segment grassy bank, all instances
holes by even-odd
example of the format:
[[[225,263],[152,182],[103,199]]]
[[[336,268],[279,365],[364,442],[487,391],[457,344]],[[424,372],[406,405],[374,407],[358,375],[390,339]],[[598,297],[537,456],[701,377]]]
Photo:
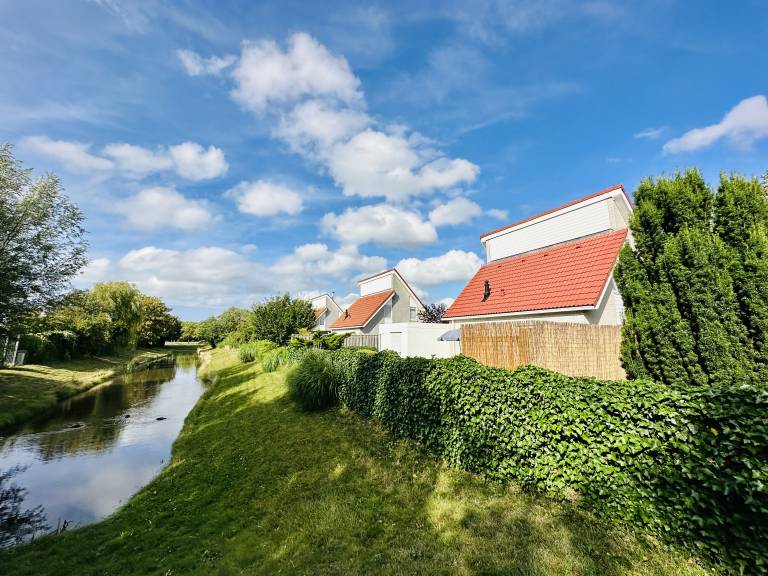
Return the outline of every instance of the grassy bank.
[[[187,420],[174,448],[172,462],[166,470],[107,521],[0,554],[0,564],[7,574],[454,574],[589,575],[704,574],[703,570],[682,556],[640,541],[632,535],[613,529],[572,506],[529,495],[450,469],[406,442],[395,441],[375,425],[341,409],[313,415],[299,412],[286,395],[285,372],[262,374],[255,364],[241,365],[233,351],[214,350],[200,369],[213,382]]]
[[[152,350],[141,350],[129,355],[102,356],[55,363],[48,365],[27,365],[11,368],[0,368],[0,428],[23,421],[33,416],[47,411],[61,400],[83,391],[95,385],[111,379],[123,371],[129,362],[141,363],[168,353],[169,349],[156,349]]]

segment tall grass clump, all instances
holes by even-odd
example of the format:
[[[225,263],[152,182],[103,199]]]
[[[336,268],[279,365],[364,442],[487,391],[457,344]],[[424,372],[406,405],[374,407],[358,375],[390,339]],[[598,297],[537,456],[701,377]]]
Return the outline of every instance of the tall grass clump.
[[[307,350],[300,361],[291,369],[287,376],[286,381],[292,398],[306,411],[319,411],[337,405],[339,401],[338,390],[339,375],[330,357],[316,350]]]
[[[288,364],[288,351],[284,348],[277,348],[266,353],[261,362],[262,368],[264,372],[274,372],[283,365]]]
[[[259,341],[249,342],[244,344],[239,347],[239,355],[241,362],[246,363],[253,362],[262,358],[267,353],[279,347],[273,342],[266,340],[257,340]]]

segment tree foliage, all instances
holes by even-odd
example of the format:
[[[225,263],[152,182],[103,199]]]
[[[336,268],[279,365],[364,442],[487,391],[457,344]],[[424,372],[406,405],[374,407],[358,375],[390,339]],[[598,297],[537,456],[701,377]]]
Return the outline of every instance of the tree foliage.
[[[181,334],[181,323],[176,317],[172,315],[169,307],[159,298],[151,296],[142,295],[141,307],[142,305],[143,318],[139,333],[139,345],[150,347],[162,346],[167,341],[174,341],[178,339]]]
[[[445,304],[439,303],[427,304],[424,309],[418,312],[418,317],[421,322],[428,323],[440,323],[447,309]]]
[[[10,145],[0,145],[0,330],[16,329],[25,315],[44,309],[59,298],[68,287],[70,279],[86,265],[86,244],[82,225],[83,215],[77,207],[64,196],[59,179],[51,173],[33,181],[31,169],[22,169],[20,162],[13,157]]]
[[[671,178],[647,179],[641,183],[635,194],[636,207],[630,223],[635,247],[626,246],[621,253],[615,275],[626,309],[622,355],[627,374],[632,378],[650,377],[671,384],[728,384],[764,381],[768,367],[768,347],[765,340],[768,316],[768,200],[757,180],[722,176],[717,195],[709,188],[698,171],[690,170]]]
[[[297,333],[302,329],[309,329],[315,325],[315,316],[310,303],[306,300],[298,298],[291,298],[287,293],[267,300],[263,303],[254,305],[250,319],[252,338],[258,340],[269,340],[283,346],[288,343],[292,335]]]

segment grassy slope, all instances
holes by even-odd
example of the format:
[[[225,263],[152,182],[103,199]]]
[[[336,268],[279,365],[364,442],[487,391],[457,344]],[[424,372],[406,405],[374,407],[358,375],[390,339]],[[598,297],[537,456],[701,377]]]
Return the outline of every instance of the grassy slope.
[[[0,559],[8,574],[455,574],[599,575],[642,574],[704,574],[702,570],[681,556],[640,544],[636,538],[609,528],[573,507],[513,491],[449,468],[405,442],[394,441],[376,426],[344,411],[300,414],[286,396],[284,373],[261,374],[254,364],[240,365],[232,352],[216,350],[204,370],[215,380],[188,418],[174,447],[172,464],[116,514],[101,523],[22,547]]]
[[[27,365],[14,368],[0,369],[0,427],[23,421],[35,415],[48,410],[59,401],[107,380],[120,373],[131,359],[140,360],[168,353],[163,350],[142,350],[133,355],[87,358],[48,365]]]

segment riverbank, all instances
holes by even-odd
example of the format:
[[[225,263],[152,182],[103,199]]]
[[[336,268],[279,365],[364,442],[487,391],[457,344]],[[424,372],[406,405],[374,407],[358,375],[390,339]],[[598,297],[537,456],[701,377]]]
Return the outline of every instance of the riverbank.
[[[0,429],[26,420],[36,415],[44,413],[61,401],[111,379],[122,373],[129,365],[138,366],[148,363],[171,352],[171,348],[159,349],[139,350],[133,354],[102,356],[55,363],[48,365],[27,365],[11,368],[0,368]]]
[[[189,416],[174,446],[171,465],[108,520],[0,554],[0,562],[9,574],[276,574],[501,574],[698,575],[707,573],[685,557],[603,524],[575,507],[517,491],[450,468],[406,442],[395,441],[375,425],[341,409],[318,414],[301,413],[287,397],[284,371],[263,374],[255,364],[240,364],[234,351],[218,350],[206,353],[201,373],[211,384]]]

